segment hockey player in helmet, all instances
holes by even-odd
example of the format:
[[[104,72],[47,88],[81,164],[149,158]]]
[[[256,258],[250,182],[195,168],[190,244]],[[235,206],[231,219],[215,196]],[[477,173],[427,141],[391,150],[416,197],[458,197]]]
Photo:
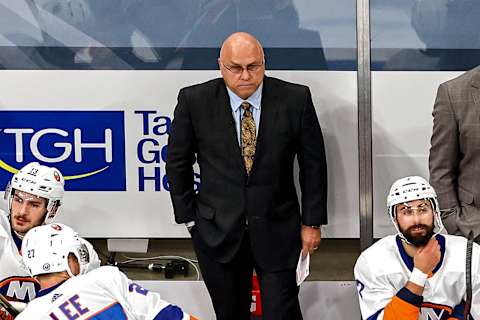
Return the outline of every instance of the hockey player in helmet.
[[[417,246],[426,245],[433,235],[440,233],[443,229],[437,198],[435,191],[423,177],[413,176],[397,180],[392,186],[387,197],[388,214],[394,225],[400,238],[409,244]],[[404,220],[413,217],[418,217],[418,223],[411,225],[405,225]]]
[[[64,225],[55,223],[34,228],[28,232],[22,244],[23,258],[24,262],[31,274],[40,283],[41,289],[39,297],[29,303],[27,307],[16,319],[21,320],[35,319],[40,320],[63,319],[125,319],[140,320],[147,319],[170,320],[196,320],[185,313],[178,307],[162,300],[158,294],[149,291],[134,283],[115,267],[111,266],[103,266],[84,275],[83,271],[87,254],[84,245],[75,231]]]
[[[51,222],[57,213],[60,207],[64,192],[64,178],[58,169],[45,166],[32,162],[21,169],[13,176],[5,192],[5,197],[8,202],[8,213],[13,231],[20,237],[33,227],[46,223]]]
[[[362,319],[392,320],[464,319],[464,315],[466,284],[465,280],[466,260],[466,238],[439,233],[443,229],[436,194],[434,190],[424,178],[416,176],[412,176],[397,180],[393,184],[387,197],[388,214],[398,233],[383,238],[364,251],[357,260],[354,271],[360,304]],[[474,244],[473,250],[472,281],[473,296],[470,314],[476,319],[480,318],[480,255],[479,246]]]
[[[7,202],[8,212],[0,211],[0,294],[4,295],[8,300],[27,302],[34,298],[38,289],[38,285],[29,275],[22,261],[21,247],[24,235],[32,228],[40,225],[50,223],[58,213],[61,206],[64,192],[64,178],[58,169],[32,162],[20,169],[12,178],[5,191],[5,198]],[[96,253],[90,243],[82,239],[88,250],[89,263],[85,268],[93,269],[99,266],[100,262]],[[6,317],[4,312],[0,309],[0,319]]]

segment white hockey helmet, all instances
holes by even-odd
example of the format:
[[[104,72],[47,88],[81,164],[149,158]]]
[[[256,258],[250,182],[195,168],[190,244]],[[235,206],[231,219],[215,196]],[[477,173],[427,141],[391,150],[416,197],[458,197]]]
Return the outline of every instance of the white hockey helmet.
[[[47,199],[46,213],[44,223],[48,223],[52,222],[58,211],[61,204],[64,192],[64,178],[58,169],[41,165],[37,162],[31,162],[19,170],[12,178],[5,191],[5,198],[8,202],[8,212],[11,213],[12,201],[15,190],[26,192],[34,195],[40,197]]]
[[[432,207],[434,214],[435,234],[440,233],[443,228],[443,224],[441,220],[440,211],[436,193],[432,186],[423,178],[419,176],[410,176],[396,180],[392,185],[390,191],[387,197],[388,214],[401,238],[408,242],[400,231],[396,219],[396,212],[395,207],[399,204],[421,199],[428,200]]]
[[[80,274],[84,274],[89,261],[89,253],[87,247],[81,240],[80,236],[72,229],[65,225],[57,223],[35,227],[28,231],[22,242],[22,255],[24,263],[32,276],[66,271],[71,277],[75,276],[70,269],[68,262],[68,258],[69,254],[74,254],[80,265]]]

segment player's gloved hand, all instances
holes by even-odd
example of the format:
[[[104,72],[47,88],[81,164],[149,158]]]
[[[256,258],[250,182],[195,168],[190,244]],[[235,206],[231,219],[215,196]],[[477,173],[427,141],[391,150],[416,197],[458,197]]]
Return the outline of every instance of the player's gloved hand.
[[[439,263],[441,256],[441,250],[437,240],[433,236],[425,246],[418,249],[413,258],[414,262],[414,267],[415,267],[424,273],[427,274],[431,273],[435,267]]]

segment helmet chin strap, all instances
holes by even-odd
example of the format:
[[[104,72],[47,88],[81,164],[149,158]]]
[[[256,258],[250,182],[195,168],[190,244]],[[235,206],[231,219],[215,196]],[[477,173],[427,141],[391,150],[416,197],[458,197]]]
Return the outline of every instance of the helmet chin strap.
[[[436,220],[436,223],[438,228],[437,232],[435,232],[433,236],[436,236],[438,233],[439,235],[442,230],[443,232],[444,227],[440,214],[440,209],[436,207],[434,201],[433,203],[432,199],[428,199],[433,209],[434,213],[434,224]]]
[[[397,234],[401,239],[404,242],[410,245],[414,245],[412,243],[408,241],[404,235],[400,230],[398,224],[393,216],[391,216],[391,220],[397,232]]]
[[[21,234],[14,230],[13,229],[12,227],[13,232],[14,232],[17,237],[23,240],[23,239],[25,235],[21,235]]]

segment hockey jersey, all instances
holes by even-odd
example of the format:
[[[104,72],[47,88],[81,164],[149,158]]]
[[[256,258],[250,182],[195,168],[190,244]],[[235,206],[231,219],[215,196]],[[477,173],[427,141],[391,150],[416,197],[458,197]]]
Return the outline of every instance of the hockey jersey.
[[[441,249],[441,258],[433,273],[427,280],[422,296],[415,295],[404,287],[408,281],[414,266],[413,259],[406,253],[399,235],[391,235],[380,240],[362,253],[356,263],[354,271],[362,316],[363,320],[430,320],[463,319],[464,303],[466,288],[465,272],[466,266],[466,238],[450,235],[437,235],[436,237]],[[472,262],[472,293],[471,319],[480,320],[480,269],[479,264],[480,254],[478,245],[474,243]]]
[[[5,296],[8,300],[25,302],[29,302],[34,298],[39,289],[38,285],[30,276],[23,262],[20,254],[11,233],[11,229],[8,217],[4,211],[0,210],[0,293]],[[87,267],[87,272],[100,266],[100,261],[97,254],[90,243],[82,238],[87,247],[90,255],[90,261]]]
[[[118,268],[110,266],[103,266],[84,275],[71,278],[66,281],[48,289],[40,291],[38,297],[28,304],[27,308],[15,319],[20,320],[68,320],[73,319],[82,320],[86,319],[95,320],[127,320],[141,320],[145,319],[154,320],[196,320],[182,311],[179,307],[162,300],[159,294],[147,290],[127,278]]]

